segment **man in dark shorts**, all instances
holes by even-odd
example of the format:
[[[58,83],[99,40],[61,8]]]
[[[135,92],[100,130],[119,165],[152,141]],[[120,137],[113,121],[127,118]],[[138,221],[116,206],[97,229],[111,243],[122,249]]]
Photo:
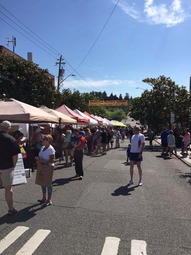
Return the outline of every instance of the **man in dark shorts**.
[[[0,178],[2,185],[5,189],[5,199],[8,205],[8,214],[11,215],[16,213],[17,211],[13,206],[13,195],[12,184],[14,172],[14,169],[16,165],[18,157],[18,155],[20,152],[20,148],[16,140],[12,136],[8,134],[9,130],[10,130],[11,124],[9,121],[3,121],[0,125]]]
[[[145,144],[145,139],[144,135],[140,133],[140,130],[138,126],[134,126],[133,131],[133,135],[131,139],[130,159],[130,178],[131,178],[127,186],[133,185],[133,181],[134,165],[137,164],[137,166],[139,174],[139,180],[138,185],[141,186],[142,186],[142,172],[141,163],[143,160],[142,155]]]

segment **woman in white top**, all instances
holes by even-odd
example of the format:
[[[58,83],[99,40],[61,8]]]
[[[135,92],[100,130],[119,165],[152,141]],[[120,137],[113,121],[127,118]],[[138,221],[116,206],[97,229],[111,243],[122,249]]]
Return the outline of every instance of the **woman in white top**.
[[[175,155],[177,155],[176,147],[175,138],[175,137],[172,130],[171,131],[170,129],[169,134],[167,137],[167,141],[170,155],[170,157],[172,157],[173,151],[174,150],[175,151]]]
[[[46,165],[47,167],[47,169],[51,167],[52,167],[52,176],[53,174],[54,166],[55,154],[55,150],[51,144],[53,140],[52,136],[50,135],[44,135],[43,141],[43,145],[39,153],[39,157],[37,160],[37,165],[40,164]],[[52,179],[49,186],[41,186],[42,188],[42,195],[43,195],[42,199],[39,199],[38,202],[42,203],[46,206],[48,206],[52,204],[51,198],[52,196],[52,183],[51,185]]]

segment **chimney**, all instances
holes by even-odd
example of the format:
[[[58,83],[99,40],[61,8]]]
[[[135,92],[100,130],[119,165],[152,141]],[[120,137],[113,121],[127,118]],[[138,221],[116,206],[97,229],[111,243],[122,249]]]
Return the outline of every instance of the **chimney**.
[[[27,55],[27,60],[32,62],[33,61],[32,58],[32,52],[28,52]]]

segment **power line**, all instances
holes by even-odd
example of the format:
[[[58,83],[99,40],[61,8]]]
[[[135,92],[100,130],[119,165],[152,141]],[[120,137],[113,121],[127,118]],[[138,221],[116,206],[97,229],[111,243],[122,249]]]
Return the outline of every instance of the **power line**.
[[[55,56],[54,56],[47,51],[43,48],[37,44],[32,40],[25,35],[13,26],[6,21],[0,17],[1,20],[14,29],[23,36],[33,43],[38,47],[51,56],[55,59]]]
[[[83,78],[81,79],[83,80],[89,85],[93,88],[97,90],[97,88],[96,88],[83,77],[77,72],[77,70],[85,60],[93,49],[100,37],[112,16],[116,8],[117,7],[120,0],[117,0],[117,1],[109,16],[100,32],[97,37],[96,39],[90,48],[88,52],[84,58],[82,60],[79,65],[75,68],[72,67],[66,59],[65,59],[68,64],[73,70],[73,71],[77,73],[79,77]]]
[[[33,34],[37,37],[37,38],[36,38],[20,26],[21,25],[16,24],[16,22],[11,19],[6,15],[2,12],[0,10],[0,12],[15,24],[28,34],[40,43],[46,47],[50,49],[48,50],[50,50],[58,55],[60,55],[60,53],[54,48],[39,36],[28,27],[21,21],[9,11],[2,5],[0,4],[1,7],[8,13],[13,17],[21,24]],[[39,38],[41,40],[36,39]]]
[[[105,23],[101,30],[96,39],[85,56],[76,68],[76,70],[77,70],[89,55],[92,50],[98,41],[100,37],[108,23],[112,16],[120,0],[117,0],[117,1],[113,9]]]
[[[13,17],[21,24],[33,34],[37,37],[38,38],[36,38],[10,18],[2,12],[0,11],[3,15],[16,25],[31,37],[48,49],[50,51],[55,54],[55,53],[61,55],[58,51],[49,44],[39,36],[35,33],[22,22],[9,11],[2,5],[0,4],[1,7]],[[93,44],[86,55],[82,60],[79,65],[75,68],[73,68],[71,64],[66,60],[67,63],[78,76],[90,86],[95,89],[97,90],[97,88],[96,88],[81,75],[79,73],[77,70],[85,60],[93,49],[100,37],[113,14],[119,2],[119,0],[118,0],[115,5],[112,11],[109,16],[104,25]],[[37,44],[32,40],[25,35],[13,26],[6,21],[4,20],[0,17],[0,19],[14,29],[23,36],[33,43],[38,47],[44,51],[51,56],[55,58],[55,56],[54,56],[46,50]]]
[[[65,59],[65,60],[67,63],[78,76],[82,78],[83,82],[84,81],[93,88],[97,90],[97,88],[96,88],[90,83],[81,75],[79,73],[76,69],[71,66],[69,62]]]

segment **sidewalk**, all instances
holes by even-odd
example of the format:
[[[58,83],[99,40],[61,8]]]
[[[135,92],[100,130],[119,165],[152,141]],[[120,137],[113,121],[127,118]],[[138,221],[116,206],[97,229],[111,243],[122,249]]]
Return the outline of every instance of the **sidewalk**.
[[[191,153],[188,154],[190,155],[184,155],[184,157],[181,153],[181,149],[179,148],[177,148],[177,158],[179,159],[187,165],[191,167]],[[160,138],[156,138],[154,141],[158,144],[161,145],[161,140]],[[175,154],[172,155],[176,156]]]

